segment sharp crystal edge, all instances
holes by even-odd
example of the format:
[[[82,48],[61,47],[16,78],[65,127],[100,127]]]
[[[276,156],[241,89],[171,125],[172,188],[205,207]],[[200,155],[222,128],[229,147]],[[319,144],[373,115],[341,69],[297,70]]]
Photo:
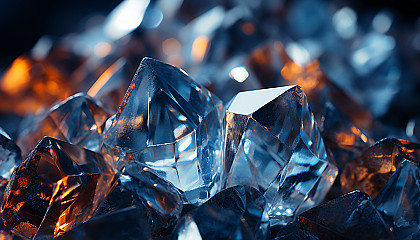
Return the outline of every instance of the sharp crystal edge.
[[[183,70],[150,58],[144,58],[139,67],[120,107],[113,121],[105,132],[104,144],[108,146],[133,155],[135,160],[143,163],[155,171],[162,177],[183,191],[183,195],[187,202],[196,203],[203,202],[220,190],[221,184],[221,170],[223,162],[223,130],[222,119],[223,113],[222,102],[205,88],[201,87],[190,78]]]
[[[224,166],[226,186],[245,185],[253,186],[263,192],[271,207],[269,214],[271,224],[275,225],[287,223],[294,220],[298,214],[320,203],[333,183],[338,172],[337,167],[328,159],[324,144],[308,105],[305,95],[299,85],[242,92],[236,95],[226,107],[225,162]]]

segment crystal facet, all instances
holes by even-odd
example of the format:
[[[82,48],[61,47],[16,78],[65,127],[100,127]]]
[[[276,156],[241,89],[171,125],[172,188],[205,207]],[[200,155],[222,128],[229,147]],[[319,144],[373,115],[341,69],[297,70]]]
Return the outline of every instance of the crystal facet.
[[[376,207],[390,227],[396,239],[416,239],[415,235],[420,237],[420,168],[408,160],[404,160],[394,173],[380,192],[373,201]]]
[[[183,204],[181,196],[177,189],[170,183],[159,177],[149,168],[143,164],[134,161],[130,161],[125,166],[120,177],[120,181],[116,188],[110,194],[99,210],[98,214],[100,215],[111,212],[131,206],[135,206],[141,210],[148,222],[151,233],[154,238],[169,236],[181,215]]]
[[[22,160],[21,151],[19,147],[13,142],[8,134],[1,128],[0,129],[0,177],[5,179],[9,179],[13,171],[17,165],[19,165]]]
[[[110,191],[114,176],[114,170],[100,154],[46,136],[25,160],[14,171],[4,194],[4,201],[1,208],[1,212],[5,225],[29,238],[35,237],[49,237],[56,236],[91,218],[96,209]]]
[[[387,138],[376,143],[364,151],[345,165],[344,169],[340,177],[341,187],[344,193],[354,190],[360,190],[368,194],[373,198],[376,196],[400,164],[406,159],[412,161],[414,164],[419,165],[420,155],[420,144],[411,142],[406,140]]]
[[[153,59],[144,58],[110,127],[106,131],[104,144],[122,151],[132,153],[136,160],[145,164],[154,170],[161,176],[183,191],[186,199],[191,202],[201,202],[217,192],[220,187],[220,174],[222,166],[223,145],[222,114],[222,102],[207,90],[199,86],[181,70]]]
[[[183,237],[189,236],[197,239],[266,239],[268,235],[268,225],[269,225],[266,200],[262,194],[254,188],[245,186],[236,186],[224,190],[218,193],[205,203],[198,208],[192,211],[181,219],[176,230],[174,231],[174,235],[178,237],[177,239],[184,239]]]
[[[354,191],[341,197],[309,210],[303,213],[299,217],[299,222],[304,225],[315,231],[319,238],[324,240],[343,239],[367,239],[393,239],[392,235],[383,219],[373,204],[368,195],[358,191]]]
[[[272,222],[284,224],[294,219],[295,215],[320,203],[337,176],[337,168],[328,160],[323,141],[321,137],[307,103],[306,97],[299,86],[289,86],[276,88],[242,92],[232,99],[226,110],[226,126],[225,141],[226,145],[225,158],[226,185],[231,186],[244,184],[257,188],[264,193],[272,207],[270,211],[270,218]]]
[[[17,142],[25,154],[29,153],[44,136],[48,136],[67,141],[72,144],[89,149],[93,151],[99,151],[102,143],[101,138],[104,124],[106,120],[110,115],[107,110],[103,108],[99,102],[83,93],[79,93],[70,97],[64,101],[54,106],[43,116],[36,116],[37,119],[29,122],[27,127],[22,129]]]

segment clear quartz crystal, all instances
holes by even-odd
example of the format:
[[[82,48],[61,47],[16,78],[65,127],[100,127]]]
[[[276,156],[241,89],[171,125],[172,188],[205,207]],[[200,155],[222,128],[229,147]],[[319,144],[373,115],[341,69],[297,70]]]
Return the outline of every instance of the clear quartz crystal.
[[[206,89],[199,86],[182,70],[150,58],[144,58],[139,67],[136,74],[114,119],[106,130],[104,144],[108,146],[133,155],[135,160],[143,163],[155,171],[166,180],[170,182],[183,191],[186,201],[193,203],[203,202],[220,189],[220,174],[223,162],[223,148],[222,102]]]
[[[227,187],[244,184],[258,188],[265,196],[271,205],[271,209],[269,213],[272,224],[285,224],[293,220],[299,213],[312,207],[321,202],[333,183],[338,172],[337,167],[328,160],[323,141],[317,128],[312,114],[309,109],[305,94],[299,86],[289,86],[243,92],[236,95],[227,106],[226,115],[226,129],[225,140],[226,144],[224,169]]]

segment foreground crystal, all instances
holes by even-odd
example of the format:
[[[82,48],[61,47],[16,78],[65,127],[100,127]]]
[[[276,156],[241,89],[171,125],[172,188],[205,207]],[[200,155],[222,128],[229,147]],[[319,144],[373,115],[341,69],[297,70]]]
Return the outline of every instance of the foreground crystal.
[[[319,240],[319,239],[315,232],[311,230],[304,225],[299,225],[299,223],[295,221],[294,222],[287,224],[289,225],[279,227],[279,229],[273,228],[271,230],[273,236],[273,232],[276,232],[276,237],[272,240]]]
[[[355,191],[341,197],[309,210],[303,213],[299,217],[299,222],[304,225],[315,231],[319,238],[324,240],[347,239],[367,239],[394,239],[386,224],[368,196],[360,191]]]
[[[93,152],[46,136],[14,172],[5,191],[4,201],[1,208],[2,217],[6,226],[29,238],[38,237],[48,237],[57,236],[92,217],[95,210],[111,190],[112,181],[114,177],[114,171],[102,156]]]
[[[8,134],[1,128],[0,129],[0,177],[5,179],[9,179],[12,173],[15,168],[22,160],[21,151],[19,147],[13,142]]]
[[[225,139],[226,145],[225,158],[226,186],[233,186],[242,184],[252,186],[264,193],[269,203],[273,205],[270,211],[270,220],[272,224],[284,224],[294,219],[295,215],[321,202],[333,183],[337,173],[337,168],[328,160],[323,141],[308,106],[305,94],[299,86],[289,86],[276,88],[242,92],[235,96],[227,106],[226,115],[226,130]]]
[[[391,177],[378,195],[373,201],[378,210],[382,215],[390,227],[396,239],[417,239],[420,235],[420,181],[420,168],[408,160],[404,160]]]
[[[104,124],[106,120],[110,115],[101,105],[98,101],[83,93],[78,93],[51,108],[44,116],[34,116],[35,119],[29,121],[28,126],[23,128],[18,139],[18,145],[22,147],[22,150],[25,155],[29,153],[44,136],[49,136],[63,140],[75,145],[89,149],[93,151],[99,151],[102,142],[101,138]]]
[[[354,190],[360,190],[367,193],[373,198],[377,195],[400,164],[406,159],[412,161],[414,164],[419,165],[420,148],[420,144],[404,140],[391,138],[387,138],[380,141],[371,146],[345,165],[344,169],[340,177],[341,187],[344,193]]]
[[[98,211],[97,215],[102,215],[106,213],[117,211],[127,207],[134,206],[138,208],[142,213],[139,218],[144,216],[148,225],[142,227],[146,229],[150,229],[151,233],[154,238],[165,237],[170,235],[177,222],[181,215],[183,204],[181,196],[176,187],[159,177],[149,168],[143,164],[134,161],[130,161],[125,166],[120,177],[120,181],[116,188],[111,193]]]
[[[181,219],[177,227],[174,231],[174,235],[173,239],[267,239],[269,233],[268,228],[269,222],[267,212],[267,205],[264,196],[258,191],[252,187],[240,186],[236,186],[224,190],[218,193],[197,209],[191,211]]]
[[[72,230],[61,235],[56,239],[63,240],[95,239],[108,240],[116,239],[139,240],[148,240],[152,239],[149,231],[147,227],[147,219],[142,217],[141,209],[134,207],[128,207],[112,213],[98,217],[96,217],[85,223],[80,225]]]
[[[109,129],[106,131],[104,144],[122,151],[132,153],[137,161],[144,163],[164,178],[183,191],[186,199],[191,202],[201,202],[217,192],[220,187],[220,174],[222,166],[222,150],[223,134],[221,121],[222,107],[221,101],[207,90],[200,87],[181,70],[161,62],[148,58],[144,58]]]

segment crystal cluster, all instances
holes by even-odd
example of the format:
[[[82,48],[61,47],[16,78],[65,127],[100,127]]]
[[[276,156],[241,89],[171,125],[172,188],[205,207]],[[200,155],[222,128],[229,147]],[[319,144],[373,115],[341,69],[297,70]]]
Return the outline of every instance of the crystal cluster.
[[[411,240],[420,238],[420,146],[418,132],[418,117],[411,118],[404,129],[384,122],[386,111],[397,91],[393,90],[400,79],[400,66],[395,63],[395,39],[373,23],[374,32],[358,28],[352,9],[331,4],[334,14],[327,11],[329,5],[322,1],[299,0],[295,1],[226,2],[218,1],[188,1],[124,1],[106,17],[103,24],[57,42],[43,37],[29,53],[16,59],[0,79],[0,186],[1,204],[0,239],[314,239],[398,239]],[[119,26],[121,16],[131,16],[137,24]]]

